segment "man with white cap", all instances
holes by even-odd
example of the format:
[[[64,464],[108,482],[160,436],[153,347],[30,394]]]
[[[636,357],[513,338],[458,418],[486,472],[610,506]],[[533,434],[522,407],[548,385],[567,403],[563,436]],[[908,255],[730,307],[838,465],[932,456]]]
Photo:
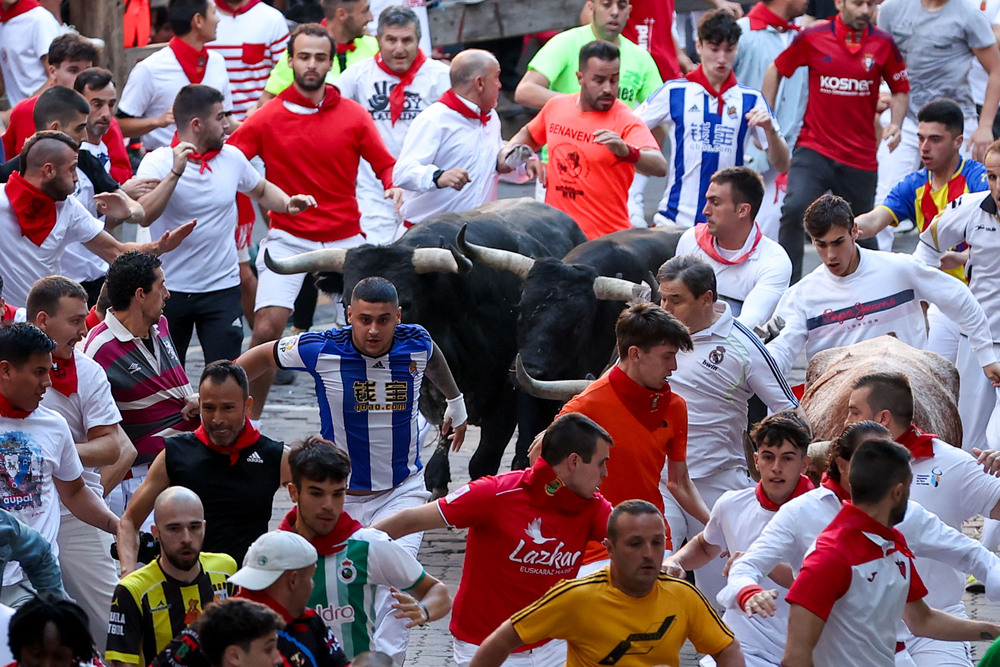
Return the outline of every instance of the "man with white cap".
[[[285,623],[284,629],[278,631],[278,649],[287,664],[299,667],[347,667],[349,661],[336,637],[317,614],[306,606],[313,589],[313,577],[318,557],[317,551],[304,537],[290,531],[276,531],[263,534],[250,546],[241,569],[229,578],[229,583],[240,586],[236,597],[249,599],[265,605],[281,616]],[[200,649],[198,623],[183,630],[151,663],[151,667],[211,667],[208,659]]]

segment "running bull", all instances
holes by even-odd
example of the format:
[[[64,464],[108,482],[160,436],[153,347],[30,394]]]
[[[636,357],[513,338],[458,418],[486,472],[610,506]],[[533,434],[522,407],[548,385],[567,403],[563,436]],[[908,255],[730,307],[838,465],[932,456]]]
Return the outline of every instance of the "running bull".
[[[496,473],[515,426],[519,426],[519,448],[526,452],[532,436],[547,425],[522,416],[539,414],[531,397],[523,396],[509,374],[517,349],[517,308],[521,291],[520,278],[506,270],[484,266],[475,268],[460,254],[442,246],[454,240],[461,228],[468,224],[467,239],[481,246],[497,248],[528,257],[562,256],[587,239],[570,217],[558,210],[530,199],[501,200],[461,213],[445,213],[413,227],[391,245],[315,251],[280,261],[266,257],[270,267],[280,273],[323,272],[317,285],[325,291],[350,294],[355,284],[367,276],[383,276],[397,287],[404,322],[424,325],[444,354],[466,401],[470,423],[481,426],[480,445],[470,461],[472,479]],[[440,448],[426,467],[427,489],[438,492],[448,485],[447,448]],[[444,410],[444,399],[426,382],[420,409],[431,422],[440,424]]]

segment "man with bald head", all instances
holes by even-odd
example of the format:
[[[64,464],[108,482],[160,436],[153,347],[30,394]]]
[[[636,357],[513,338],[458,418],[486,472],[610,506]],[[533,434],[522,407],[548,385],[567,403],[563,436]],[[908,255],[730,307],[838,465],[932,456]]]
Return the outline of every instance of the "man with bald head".
[[[500,67],[494,55],[482,50],[470,49],[460,53],[452,60],[450,72],[451,89],[416,118],[406,136],[393,172],[393,184],[404,189],[404,201],[401,210],[405,228],[444,212],[461,212],[497,199],[499,175],[517,170],[515,180],[522,181],[536,177],[541,170],[540,163],[529,149],[525,149],[529,159],[501,161],[498,156],[503,145],[499,118],[494,110],[500,90]]]
[[[201,552],[205,529],[204,511],[201,500],[192,490],[178,486],[166,488],[157,498],[154,507],[153,534],[160,546],[160,554],[156,560],[124,577],[116,589],[111,608],[111,618],[108,630],[106,658],[112,667],[145,666],[182,630],[200,617],[203,608],[215,600],[227,597],[233,592],[233,587],[225,581],[238,570],[235,561],[228,555]]]
[[[0,193],[0,270],[6,280],[6,301],[18,306],[24,305],[31,287],[35,281],[48,275],[61,273],[61,258],[68,244],[78,242],[109,263],[127,250],[139,250],[158,255],[172,250],[194,229],[194,221],[167,233],[156,241],[144,244],[120,242],[106,231],[102,222],[98,220],[73,196],[77,184],[78,142],[63,132],[46,130],[38,132],[26,141],[20,156],[20,169],[12,174]],[[120,191],[94,195],[97,213],[119,221],[128,220],[133,214],[124,195]]]

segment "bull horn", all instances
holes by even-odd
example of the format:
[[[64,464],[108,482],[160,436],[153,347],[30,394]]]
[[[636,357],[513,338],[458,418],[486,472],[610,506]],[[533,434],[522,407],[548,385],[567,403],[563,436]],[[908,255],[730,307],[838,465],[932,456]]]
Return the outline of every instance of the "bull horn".
[[[625,301],[649,301],[651,294],[649,285],[633,283],[631,281],[603,276],[598,276],[594,282],[593,288],[596,298],[602,300]]]
[[[530,395],[538,398],[561,401],[565,402],[583,391],[592,383],[588,380],[543,381],[532,378],[523,367],[520,355],[517,355],[515,362],[516,373],[519,384]]]
[[[534,264],[534,260],[519,253],[478,245],[468,242],[465,237],[467,224],[462,226],[456,238],[456,245],[460,253],[475,262],[495,269],[507,271],[516,275],[524,281]]]
[[[436,272],[455,273],[465,273],[451,250],[443,248],[415,248],[413,253],[412,264],[416,273],[421,274]]]
[[[294,274],[319,271],[330,271],[342,273],[348,249],[339,248],[327,249],[315,250],[285,258],[275,258],[271,256],[269,250],[265,249],[265,264],[272,271],[279,274]]]

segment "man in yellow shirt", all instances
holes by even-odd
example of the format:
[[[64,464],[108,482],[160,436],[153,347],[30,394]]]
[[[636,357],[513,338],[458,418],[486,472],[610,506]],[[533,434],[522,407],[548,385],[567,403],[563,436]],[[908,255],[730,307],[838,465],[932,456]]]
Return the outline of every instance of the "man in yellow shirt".
[[[662,513],[651,503],[640,500],[628,500],[618,505],[610,515],[605,543],[610,559],[610,565],[588,576],[560,582],[540,599],[514,615],[490,635],[477,652],[469,667],[499,667],[514,648],[544,638],[565,639],[568,645],[567,667],[606,664],[628,667],[659,664],[677,665],[682,644],[689,639],[698,652],[712,655],[718,667],[741,667],[744,659],[737,640],[697,589],[687,582],[662,573],[661,564],[665,547],[665,528]]]

